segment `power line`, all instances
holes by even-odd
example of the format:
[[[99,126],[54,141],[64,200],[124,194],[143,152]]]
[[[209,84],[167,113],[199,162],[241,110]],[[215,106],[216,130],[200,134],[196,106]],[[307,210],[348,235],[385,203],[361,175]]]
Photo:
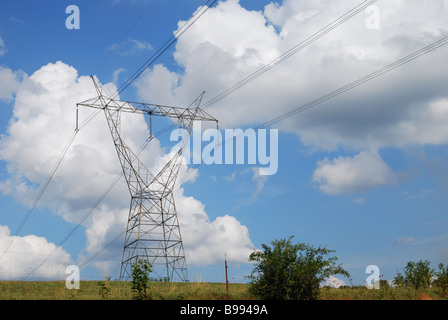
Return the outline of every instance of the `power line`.
[[[200,109],[206,109],[248,84],[286,60],[307,47],[328,33],[347,21],[378,0],[365,0],[357,5],[347,12],[307,38],[307,39],[299,43],[275,59],[229,88],[219,94],[202,105]],[[177,125],[174,122],[164,128],[165,132]]]
[[[277,58],[267,64],[250,75],[240,81],[236,84],[221,93],[212,99],[208,101],[203,105],[203,109],[205,109],[216,103],[251,82],[276,66],[294,55],[316,41],[353,17],[363,10],[377,1],[378,0],[368,0],[362,2],[329,24],[300,43],[290,49]]]
[[[137,23],[146,13],[153,4],[154,0],[151,0],[147,6],[134,21],[132,24],[122,37],[118,43],[121,44],[123,41],[134,27]],[[112,54],[112,52],[110,52],[108,56],[101,62],[95,70],[94,74],[96,74],[99,70],[110,57]]]
[[[35,269],[28,273],[24,280],[26,280],[32,275],[51,257],[52,257],[59,247],[60,247],[71,237],[82,224],[94,211],[104,199],[110,192],[122,177],[124,174],[122,170],[116,177],[113,181],[103,193],[90,208],[86,213],[80,220],[59,243],[53,251],[53,253],[49,254]],[[144,151],[149,143],[154,137],[154,135],[146,139],[145,143],[142,146],[137,153],[136,156],[138,156]],[[155,135],[166,132],[164,128],[155,134]]]
[[[182,27],[177,30],[174,35],[169,38],[150,58],[123,83],[117,90],[113,95],[112,99],[122,92],[133,82],[148,68],[165,52],[198,20],[202,17],[205,12],[217,2],[217,0],[207,0],[200,10],[196,11],[188,21],[182,25]],[[97,110],[89,119],[85,121],[84,125],[85,125],[98,115],[102,110]],[[170,128],[166,128],[161,130],[167,131]],[[82,127],[80,125],[79,129]]]
[[[299,107],[295,108],[264,123],[255,128],[263,128],[268,127],[274,124],[317,105],[365,83],[376,78],[397,68],[412,61],[437,49],[447,44],[448,42],[448,36],[447,36],[425,47],[382,68],[344,86]]]
[[[47,178],[37,195],[25,216],[17,229],[14,234],[14,236],[10,243],[0,258],[0,262],[11,247],[14,242],[25,224],[28,220],[31,214],[34,210],[48,186],[55,174],[68,151],[75,137],[76,137],[77,131],[74,131],[72,135],[69,139],[53,169]]]
[[[318,105],[341,94],[359,86],[380,76],[393,70],[418,58],[440,48],[448,43],[448,35],[439,40],[417,51],[394,62],[382,68],[344,86],[303,105],[293,109],[261,124],[253,128],[258,129],[265,128],[284,120],[308,109]],[[192,171],[190,170],[175,184],[182,184]],[[232,139],[225,140],[222,144],[216,147],[220,147],[232,140],[233,142],[233,136]],[[200,163],[193,166],[194,170],[197,168],[203,163]]]
[[[204,13],[208,11],[210,7],[214,5],[218,0],[207,0],[205,4],[201,8],[201,9],[195,12],[186,23],[185,23],[151,56],[139,69],[132,74],[130,78],[123,83],[118,89],[112,99],[118,94],[122,92],[133,82],[150,66],[167,50],[191,27],[194,23],[202,17]]]

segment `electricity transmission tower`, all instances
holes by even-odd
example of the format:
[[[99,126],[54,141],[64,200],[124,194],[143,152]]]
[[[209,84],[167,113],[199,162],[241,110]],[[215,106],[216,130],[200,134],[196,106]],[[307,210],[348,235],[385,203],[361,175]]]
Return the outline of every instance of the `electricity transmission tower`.
[[[92,77],[98,96],[77,104],[77,106],[83,106],[100,109],[104,111],[129,190],[131,196],[131,200],[125,238],[120,275],[120,280],[129,280],[132,275],[132,265],[142,259],[149,261],[156,276],[162,279],[188,281],[187,267],[173,192],[182,160],[182,154],[190,135],[194,121],[213,121],[217,123],[216,119],[200,109],[200,106],[204,92],[187,108],[158,105],[136,102],[115,100],[105,95],[102,88]],[[150,143],[154,137],[152,133],[152,117],[165,117],[176,119],[183,137],[179,149],[163,167],[159,172],[152,173],[125,142],[120,134],[122,112],[142,114],[149,117],[150,135],[146,143]]]

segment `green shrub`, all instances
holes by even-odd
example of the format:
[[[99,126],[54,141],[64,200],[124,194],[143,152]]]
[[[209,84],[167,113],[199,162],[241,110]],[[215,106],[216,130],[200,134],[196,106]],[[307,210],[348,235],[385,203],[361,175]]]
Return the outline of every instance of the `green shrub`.
[[[138,260],[136,264],[132,264],[132,285],[131,289],[135,294],[134,299],[139,300],[147,300],[151,299],[151,294],[148,292],[149,288],[149,273],[152,273],[151,264],[146,260]]]
[[[341,274],[345,276],[350,277],[349,273],[342,268],[341,265],[336,266],[336,257],[324,258],[335,251],[321,247],[315,248],[305,243],[291,244],[292,236],[287,240],[284,239],[271,242],[272,248],[264,244],[262,245],[263,251],[255,251],[250,255],[249,260],[257,263],[249,278],[250,282],[250,292],[259,298],[263,299],[280,300],[293,300],[297,299],[310,300],[318,299],[317,298],[321,282],[331,275],[336,274]]]

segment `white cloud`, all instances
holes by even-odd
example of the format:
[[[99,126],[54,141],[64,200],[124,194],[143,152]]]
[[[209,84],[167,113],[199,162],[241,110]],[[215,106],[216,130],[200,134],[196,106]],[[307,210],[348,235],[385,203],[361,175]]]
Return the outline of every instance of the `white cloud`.
[[[402,245],[407,245],[415,241],[415,237],[411,236],[407,237],[396,238],[395,243]]]
[[[178,212],[182,235],[183,240],[186,253],[187,263],[196,264],[206,264],[221,261],[226,253],[229,259],[236,262],[248,262],[248,258],[254,247],[250,239],[248,228],[240,223],[236,218],[226,215],[222,217],[218,217],[214,220],[210,221],[205,211],[204,205],[199,201],[192,197],[183,196],[183,189],[179,188],[175,194],[176,207]]]
[[[233,181],[237,178],[236,177],[237,172],[233,172],[230,176],[224,176],[223,179],[227,181]]]
[[[381,16],[381,30],[367,30],[364,22],[369,16],[364,11],[284,62],[213,106],[210,110],[223,127],[248,126],[261,123],[300,106],[389,64],[441,38],[447,31],[445,18],[448,14],[448,7],[440,0],[416,0],[410,4],[406,1],[382,2],[378,4]],[[204,101],[212,98],[251,74],[354,7],[359,1],[298,1],[290,0],[266,5],[264,12],[245,10],[237,0],[221,1],[190,28],[177,42],[174,58],[185,69],[180,72],[172,72],[165,66],[157,65],[143,75],[136,84],[140,97],[151,102],[155,98],[177,105],[184,103],[203,90],[207,91]],[[446,124],[448,106],[446,88],[448,66],[445,62],[446,48],[442,48],[371,82],[278,124],[281,129],[298,134],[303,143],[311,149],[336,150],[341,147],[351,151],[360,151],[388,146],[401,147],[418,144],[448,144],[448,134]]]
[[[252,168],[253,174],[252,180],[256,182],[257,186],[256,190],[252,193],[252,198],[255,199],[261,194],[264,188],[266,182],[268,178],[268,176],[264,175],[260,175],[259,170],[260,172],[260,168]]]
[[[358,197],[354,199],[353,202],[361,205],[365,203],[366,200],[364,199],[366,198]]]
[[[341,156],[331,161],[327,158],[318,162],[317,167],[313,174],[313,180],[319,184],[319,189],[326,193],[336,195],[363,191],[378,186],[389,185],[395,181],[395,176],[393,172],[382,159],[378,153],[374,151],[364,151],[352,157],[345,157]]]
[[[344,281],[331,275],[326,280],[323,286],[331,287],[334,288],[338,288],[342,286],[345,286],[346,284]]]
[[[113,73],[113,78],[112,83],[116,85],[117,85],[119,76],[120,73],[126,71],[126,69],[122,68],[120,68],[116,70]]]
[[[286,21],[294,21],[300,23],[307,20],[315,15],[326,6],[327,6],[330,1],[327,0],[318,2],[310,0],[306,1],[284,0],[281,5],[278,2],[267,4],[264,10],[264,14],[269,22],[270,23],[280,28],[284,31],[287,29],[285,25]]]
[[[144,41],[133,39],[127,39],[127,40],[107,46],[106,50],[114,52],[121,55],[130,55],[140,51],[149,51],[153,50],[152,46],[146,41],[142,40]]]
[[[24,204],[28,204],[34,199],[40,185],[49,175],[75,128],[75,115],[76,103],[97,95],[90,77],[78,76],[77,69],[60,62],[46,64],[24,80],[17,92],[13,111],[14,115],[7,132],[0,140],[0,159],[7,162],[9,177],[0,183],[0,191],[12,194]],[[48,206],[66,221],[77,224],[115,179],[121,170],[108,126],[103,114],[101,113],[80,130],[39,203],[40,206]],[[231,239],[225,243],[225,249],[233,253],[235,260],[242,259],[252,247],[247,229],[231,216],[219,217],[213,221],[209,221],[200,201],[183,195],[183,191],[180,186],[175,193],[185,248],[192,260],[200,263],[213,261],[221,256],[212,249],[222,247],[221,239]],[[79,258],[80,263],[99,251],[117,235],[124,232],[128,214],[130,197],[125,181],[122,178],[101,203],[83,223],[83,228],[87,237],[86,249]],[[143,116],[132,114],[122,114],[121,134],[128,145],[134,150],[138,150],[149,135],[149,129]],[[141,159],[153,172],[162,167],[170,155],[166,153],[158,140],[154,139],[140,155]],[[121,256],[121,243],[107,249],[94,262],[107,271]],[[82,123],[98,110],[80,107],[79,111],[80,123]],[[194,170],[183,183],[195,181],[198,171]],[[112,83],[103,86],[110,95],[117,89]],[[207,242],[211,248],[209,254],[197,248]],[[178,177],[183,177],[187,171],[184,165]]]
[[[5,280],[24,279],[30,272],[34,271],[32,275],[32,279],[65,279],[65,268],[71,264],[71,257],[64,249],[48,242],[45,238],[32,235],[22,236],[12,236],[8,227],[0,225],[0,257],[2,257],[0,261],[0,279]],[[7,248],[9,250],[3,255]],[[40,267],[36,270],[34,269]]]

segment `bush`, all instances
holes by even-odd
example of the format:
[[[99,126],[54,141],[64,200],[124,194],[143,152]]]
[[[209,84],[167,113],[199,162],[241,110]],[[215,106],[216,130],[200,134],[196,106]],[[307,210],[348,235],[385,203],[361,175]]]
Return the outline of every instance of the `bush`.
[[[409,261],[404,269],[404,276],[399,272],[392,282],[397,286],[401,286],[412,287],[416,289],[422,289],[427,288],[431,286],[432,279],[434,275],[434,270],[429,267],[431,261],[425,260],[425,261],[421,260],[417,262]]]
[[[137,264],[132,264],[132,286],[131,288],[136,294],[133,299],[140,300],[146,300],[151,299],[151,295],[148,291],[149,287],[149,273],[152,272],[151,265],[147,260],[138,260]]]
[[[321,247],[315,248],[302,242],[295,245],[291,243],[292,237],[287,240],[284,239],[271,242],[272,248],[264,244],[262,246],[263,250],[253,252],[248,259],[257,263],[249,278],[250,282],[250,292],[261,299],[274,300],[293,300],[297,299],[310,300],[316,300],[321,282],[331,275],[340,274],[350,277],[349,273],[342,268],[341,265],[335,266],[337,258],[331,257],[326,259],[324,257],[335,251]]]

